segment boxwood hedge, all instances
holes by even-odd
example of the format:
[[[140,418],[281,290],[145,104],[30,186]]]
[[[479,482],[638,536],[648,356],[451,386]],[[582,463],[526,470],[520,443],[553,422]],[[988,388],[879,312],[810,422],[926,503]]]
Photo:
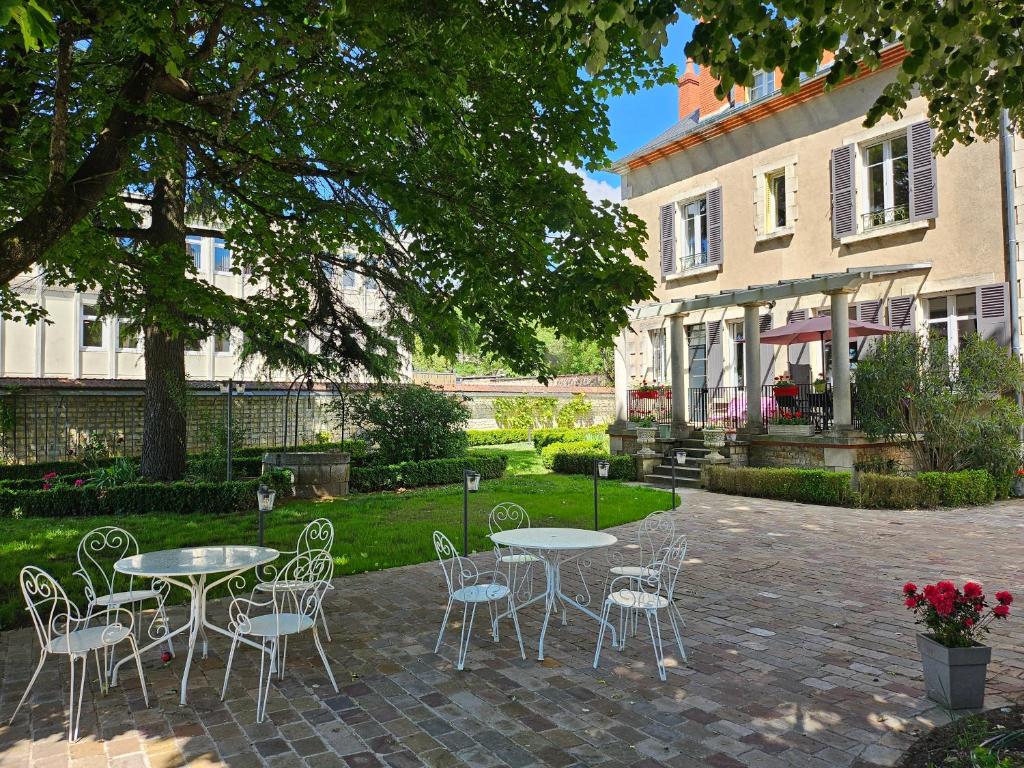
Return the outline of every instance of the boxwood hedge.
[[[852,477],[850,473],[819,470],[780,468],[758,468],[719,466],[710,466],[708,475],[709,490],[733,494],[787,500],[815,504],[845,506],[851,504],[855,498],[852,486]]]
[[[489,445],[501,445],[528,441],[528,431],[524,429],[488,429],[486,430],[467,430],[468,443],[470,447]]]
[[[867,473],[860,474],[859,483],[861,504],[866,507],[904,509],[919,508],[977,506],[991,503],[996,495],[996,483],[986,470],[966,470],[957,472],[925,472],[912,476],[898,476]]]
[[[538,429],[533,431],[533,440],[535,448],[538,452],[552,443],[565,442],[575,442],[592,441],[596,443],[603,443],[607,428],[602,426],[584,429],[563,429],[559,428],[549,429]]]
[[[462,483],[465,469],[473,469],[481,474],[482,479],[488,480],[501,478],[507,466],[508,458],[503,455],[491,456],[469,455],[461,458],[435,459],[387,465],[371,465],[351,468],[350,479],[350,490],[358,492],[368,492],[425,486]]]

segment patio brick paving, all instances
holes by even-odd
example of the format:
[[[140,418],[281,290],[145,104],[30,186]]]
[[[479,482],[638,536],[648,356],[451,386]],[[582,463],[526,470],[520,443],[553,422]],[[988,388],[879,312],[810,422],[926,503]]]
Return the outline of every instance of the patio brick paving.
[[[82,717],[80,742],[67,744],[64,702],[67,665],[51,658],[33,694],[31,712],[0,728],[0,766],[288,766],[625,766],[806,767],[892,765],[913,736],[946,717],[923,697],[911,617],[900,605],[899,588],[905,580],[969,579],[1024,594],[1024,503],[1008,502],[980,509],[902,512],[835,509],[687,491],[674,516],[691,538],[680,603],[687,620],[688,665],[671,658],[668,683],[657,681],[650,646],[638,636],[623,653],[606,647],[598,671],[591,668],[596,626],[578,614],[548,630],[546,662],[534,660],[541,610],[525,609],[521,619],[528,660],[519,659],[508,622],[497,646],[487,636],[486,621],[478,619],[465,673],[454,670],[456,623],[451,624],[441,656],[432,653],[445,598],[436,562],[338,579],[326,605],[334,641],[326,647],[342,692],[334,694],[306,636],[291,643],[285,679],[273,684],[266,723],[255,724],[256,656],[241,651],[225,703],[218,700],[227,640],[214,636],[209,657],[193,667],[187,707],[176,704],[183,655],[164,668],[155,650],[144,660],[153,706],[144,708],[137,679],[127,668],[119,688],[102,698],[93,679]],[[994,632],[988,705],[1024,699],[1024,623],[1017,617]],[[0,634],[0,713],[6,723],[36,661],[35,641],[28,629]],[[599,591],[605,574],[596,560],[587,579]],[[635,524],[612,530],[623,540],[635,538]],[[225,605],[214,606],[214,619],[222,621]],[[494,562],[487,554],[477,557],[483,567]]]

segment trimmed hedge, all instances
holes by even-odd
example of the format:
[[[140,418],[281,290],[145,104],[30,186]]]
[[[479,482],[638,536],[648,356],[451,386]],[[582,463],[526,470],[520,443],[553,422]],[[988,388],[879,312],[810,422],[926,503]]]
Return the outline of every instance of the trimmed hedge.
[[[524,429],[489,429],[485,430],[467,430],[466,433],[470,447],[493,445],[499,445],[523,442],[528,441],[528,431]]]
[[[256,491],[263,481],[280,492],[291,487],[291,478],[288,472],[276,470],[258,478],[220,483],[136,483],[105,489],[71,487],[48,490],[0,490],[0,517],[36,517],[125,516],[154,512],[193,513],[219,513],[255,509],[257,505]]]
[[[556,454],[553,461],[553,472],[560,474],[593,475],[593,459],[606,459],[610,462],[608,478],[612,479],[636,480],[636,469],[632,456],[618,455],[613,456],[601,451],[597,451],[590,454],[561,452]]]
[[[553,469],[554,461],[555,456],[563,453],[591,455],[595,456],[598,454],[607,455],[607,451],[604,451],[602,446],[593,442],[579,441],[571,442],[558,442],[549,444],[540,449],[541,460],[544,467],[548,469]]]
[[[507,455],[483,456],[470,455],[462,458],[436,459],[387,465],[351,467],[349,489],[358,492],[368,492],[435,485],[449,485],[463,482],[464,469],[472,469],[480,473],[483,480],[497,479],[503,476],[508,462]]]
[[[717,492],[835,506],[848,506],[855,500],[851,482],[852,478],[850,473],[821,470],[711,466],[709,470],[709,490]]]
[[[533,441],[535,448],[539,453],[544,447],[553,443],[590,441],[597,442],[603,439],[606,433],[606,426],[583,429],[538,429],[533,431]]]
[[[864,507],[901,509],[918,508],[975,506],[991,503],[996,497],[996,483],[986,470],[966,470],[957,472],[925,472],[912,476],[893,476],[865,473],[859,477],[861,502]]]

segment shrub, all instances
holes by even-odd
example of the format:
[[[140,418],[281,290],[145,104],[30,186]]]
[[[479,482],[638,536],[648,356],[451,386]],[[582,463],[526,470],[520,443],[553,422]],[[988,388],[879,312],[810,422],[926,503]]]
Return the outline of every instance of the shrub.
[[[532,429],[536,427],[550,427],[553,422],[557,405],[557,399],[550,397],[523,396],[511,398],[496,398],[493,404],[495,421],[501,429]]]
[[[859,475],[859,492],[862,506],[870,508],[897,509],[917,509],[938,506],[938,499],[927,491],[915,477],[865,472]]]
[[[281,492],[291,487],[291,478],[288,472],[277,470],[258,478],[220,483],[136,483],[108,488],[63,486],[47,490],[16,490],[0,489],[0,517],[39,517],[126,516],[153,512],[192,513],[223,513],[257,508],[256,492],[260,484],[264,482]]]
[[[617,455],[613,456],[601,451],[592,451],[588,453],[559,451],[554,455],[552,468],[555,473],[564,474],[573,474],[592,475],[594,459],[607,459],[609,463],[609,478],[613,479],[636,480],[636,470],[632,456]]]
[[[374,388],[367,397],[358,399],[354,406],[354,420],[364,425],[364,430],[369,442],[376,445],[380,461],[389,464],[412,461],[458,457],[464,455],[468,444],[465,428],[470,412],[460,396],[452,395],[424,386],[391,384]]]
[[[574,441],[572,442],[560,442],[548,444],[540,450],[541,459],[543,466],[549,469],[553,468],[554,457],[560,453],[571,453],[592,455],[603,454],[607,454],[603,447],[593,442],[583,441]]]
[[[590,441],[603,444],[605,433],[605,427],[594,427],[586,429],[538,429],[533,432],[533,440],[535,448],[538,452],[546,446],[558,442],[575,442]]]
[[[593,406],[582,393],[577,393],[559,409],[556,415],[556,425],[560,428],[566,429],[573,428],[579,424],[589,422],[593,413]]]
[[[467,430],[468,443],[470,447],[489,445],[496,445],[523,442],[528,439],[528,434],[526,429],[490,429],[486,430]]]
[[[712,465],[709,469],[709,490],[719,492],[816,504],[840,506],[850,504],[854,498],[850,473],[818,470],[779,468],[738,468]]]
[[[990,503],[994,500],[996,493],[995,482],[991,475],[984,470],[967,470],[959,472],[926,472],[918,474],[916,478],[921,485],[937,497],[939,505],[949,507],[976,506]]]
[[[471,454],[461,458],[435,459],[422,461],[360,467],[352,467],[350,475],[350,490],[358,492],[367,492],[434,485],[441,485],[462,483],[465,469],[472,469],[480,473],[483,480],[497,479],[502,477],[507,466],[507,456],[480,456]]]

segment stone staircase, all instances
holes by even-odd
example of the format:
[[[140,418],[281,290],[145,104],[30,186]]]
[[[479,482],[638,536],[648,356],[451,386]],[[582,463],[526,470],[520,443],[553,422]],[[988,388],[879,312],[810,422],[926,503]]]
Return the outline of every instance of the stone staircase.
[[[709,452],[704,446],[702,437],[682,440],[658,439],[655,450],[664,457],[661,463],[655,467],[653,472],[645,476],[646,482],[661,487],[672,488],[672,467],[677,449],[685,450],[687,454],[686,463],[675,467],[676,488],[700,488],[700,467]]]

